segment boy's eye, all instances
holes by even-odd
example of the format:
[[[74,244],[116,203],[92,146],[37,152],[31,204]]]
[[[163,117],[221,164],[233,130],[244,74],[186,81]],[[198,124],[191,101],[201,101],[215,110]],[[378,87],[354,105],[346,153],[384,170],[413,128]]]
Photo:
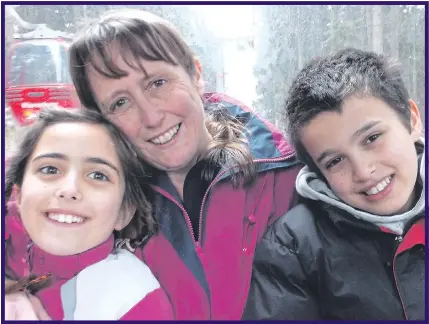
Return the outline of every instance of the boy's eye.
[[[327,165],[326,164],[326,169],[329,169],[341,162],[344,158],[342,157],[338,157],[334,159],[329,161]]]
[[[57,168],[53,166],[46,166],[41,168],[40,167],[39,171],[44,174],[58,174],[59,172],[58,168]]]
[[[91,173],[88,175],[89,178],[100,181],[109,181],[109,178],[107,176],[100,172],[96,171]]]
[[[370,136],[365,140],[365,144],[369,144],[373,142],[379,138],[381,134],[375,134]]]

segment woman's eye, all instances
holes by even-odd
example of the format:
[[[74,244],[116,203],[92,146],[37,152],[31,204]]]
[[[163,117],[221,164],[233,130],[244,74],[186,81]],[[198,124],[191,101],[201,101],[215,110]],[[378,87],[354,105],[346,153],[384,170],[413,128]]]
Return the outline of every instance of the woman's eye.
[[[124,109],[129,102],[129,100],[125,98],[122,98],[118,100],[111,106],[110,111],[110,112],[114,112],[119,111]]]
[[[159,79],[154,81],[149,85],[149,90],[154,89],[160,88],[161,87],[168,82],[167,81],[166,79]]]
[[[329,169],[336,165],[342,161],[343,161],[344,158],[342,157],[338,157],[328,162],[327,166],[326,164],[326,169]]]
[[[369,144],[377,140],[381,135],[382,134],[375,134],[370,136],[365,140],[365,144]]]
[[[100,172],[96,171],[97,172],[93,172],[88,175],[89,178],[100,181],[109,181],[109,178],[107,176]]]
[[[59,172],[58,168],[57,168],[53,166],[47,166],[40,168],[39,171],[40,172],[44,174],[58,174]]]

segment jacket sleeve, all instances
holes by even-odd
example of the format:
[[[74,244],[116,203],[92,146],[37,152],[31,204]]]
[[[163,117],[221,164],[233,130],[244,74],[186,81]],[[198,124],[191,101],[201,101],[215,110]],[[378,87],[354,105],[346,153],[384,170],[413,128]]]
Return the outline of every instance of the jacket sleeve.
[[[158,288],[147,295],[124,315],[119,320],[174,320],[175,318],[173,309],[170,301],[166,293],[162,288]]]
[[[295,209],[283,216],[269,228],[255,251],[251,283],[247,303],[243,315],[243,319],[272,320],[320,320],[316,289],[312,289],[311,281],[307,274],[308,263],[303,261],[303,257],[299,252],[301,248],[308,250],[305,241],[301,246],[294,234],[286,224],[289,216],[298,217],[303,216]]]

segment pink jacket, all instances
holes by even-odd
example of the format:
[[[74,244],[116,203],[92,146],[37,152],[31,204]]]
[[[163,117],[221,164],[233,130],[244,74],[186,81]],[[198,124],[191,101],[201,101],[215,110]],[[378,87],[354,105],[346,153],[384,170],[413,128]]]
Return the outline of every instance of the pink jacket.
[[[118,250],[112,255],[114,242],[113,235],[105,242],[97,247],[80,254],[72,256],[55,256],[45,252],[33,244],[26,235],[20,219],[10,216],[6,217],[7,239],[6,260],[11,269],[20,279],[31,273],[39,276],[51,274],[51,285],[36,293],[48,314],[54,320],[141,320],[174,319],[171,304],[164,290],[160,287],[159,283],[147,266],[134,255],[124,250]]]

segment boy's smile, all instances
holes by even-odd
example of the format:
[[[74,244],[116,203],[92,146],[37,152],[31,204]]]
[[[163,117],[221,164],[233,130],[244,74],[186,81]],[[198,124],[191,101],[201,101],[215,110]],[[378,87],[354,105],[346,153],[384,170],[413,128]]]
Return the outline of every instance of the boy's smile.
[[[408,128],[396,112],[387,104],[383,101],[374,97],[352,96],[344,101],[341,112],[331,111],[322,112],[313,119],[300,131],[301,141],[311,157],[327,180],[331,188],[338,197],[347,204],[376,215],[392,215],[402,213],[410,209],[414,199],[414,189],[418,172],[417,155],[414,143],[420,139],[422,127],[419,112],[414,103],[410,100],[411,110],[411,120]]]

